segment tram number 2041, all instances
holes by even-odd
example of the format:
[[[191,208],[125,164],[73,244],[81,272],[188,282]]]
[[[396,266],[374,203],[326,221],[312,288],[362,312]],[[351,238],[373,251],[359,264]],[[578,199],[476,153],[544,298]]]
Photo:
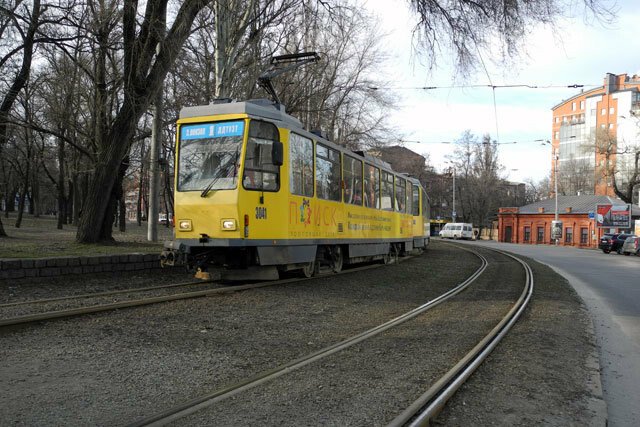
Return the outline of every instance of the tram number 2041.
[[[256,207],[255,210],[255,215],[256,219],[267,219],[267,208],[265,207]]]

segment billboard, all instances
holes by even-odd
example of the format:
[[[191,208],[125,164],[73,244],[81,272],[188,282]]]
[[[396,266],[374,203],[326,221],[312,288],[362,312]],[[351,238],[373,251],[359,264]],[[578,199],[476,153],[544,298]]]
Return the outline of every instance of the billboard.
[[[596,219],[597,227],[608,228],[631,228],[631,205],[629,204],[614,205],[608,204],[596,204]]]

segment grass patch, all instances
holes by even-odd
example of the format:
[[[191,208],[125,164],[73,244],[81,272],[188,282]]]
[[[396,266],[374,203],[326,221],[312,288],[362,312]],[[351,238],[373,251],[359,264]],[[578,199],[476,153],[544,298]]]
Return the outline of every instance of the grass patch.
[[[15,228],[15,213],[10,213],[8,218],[2,215],[2,224],[9,237],[0,238],[0,258],[39,258],[64,256],[121,254],[126,253],[160,253],[164,241],[172,239],[172,229],[159,224],[158,233],[158,242],[151,242],[147,240],[147,222],[139,226],[134,222],[127,223],[125,232],[114,229],[113,234],[115,242],[108,244],[80,244],[75,241],[77,227],[70,225],[64,225],[62,230],[58,230],[56,218],[51,216],[42,216],[38,218],[26,214],[20,228]]]

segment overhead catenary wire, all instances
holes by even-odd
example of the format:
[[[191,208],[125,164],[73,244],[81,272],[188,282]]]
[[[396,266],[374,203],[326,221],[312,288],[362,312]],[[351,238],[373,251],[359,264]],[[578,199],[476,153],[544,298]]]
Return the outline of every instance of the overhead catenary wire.
[[[370,85],[366,88],[370,90],[380,90],[384,89],[401,90],[420,90],[463,89],[486,88],[491,88],[492,90],[504,88],[517,88],[540,89],[576,88],[595,87],[602,86],[595,84],[580,84],[576,83],[564,85],[544,85],[528,84],[522,83],[524,84],[503,84],[499,85],[491,84],[454,85],[430,86],[376,86]]]

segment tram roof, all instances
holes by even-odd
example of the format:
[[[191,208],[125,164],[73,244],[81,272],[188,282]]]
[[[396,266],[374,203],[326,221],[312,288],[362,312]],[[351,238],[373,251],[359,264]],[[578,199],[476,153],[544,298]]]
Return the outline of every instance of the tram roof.
[[[229,99],[217,101],[207,105],[183,107],[180,112],[180,118],[188,118],[227,114],[245,114],[255,117],[261,117],[282,122],[292,127],[302,128],[302,124],[298,119],[286,113],[284,105],[279,105],[267,99],[255,99],[239,102]]]
[[[310,135],[314,133],[305,130],[298,119],[286,113],[285,106],[281,104],[277,104],[267,99],[255,99],[243,101],[237,101],[229,99],[217,100],[210,104],[206,105],[183,107],[180,112],[180,119],[228,114],[246,114],[251,117],[260,117],[282,122],[292,129],[299,129]],[[355,151],[354,154],[359,155],[371,164],[394,171],[390,164],[378,157],[362,151]],[[400,175],[414,183],[419,183],[419,181],[413,177],[393,171]],[[344,147],[340,147],[321,137],[322,139],[343,151],[348,151]],[[316,138],[319,136],[314,134]]]

